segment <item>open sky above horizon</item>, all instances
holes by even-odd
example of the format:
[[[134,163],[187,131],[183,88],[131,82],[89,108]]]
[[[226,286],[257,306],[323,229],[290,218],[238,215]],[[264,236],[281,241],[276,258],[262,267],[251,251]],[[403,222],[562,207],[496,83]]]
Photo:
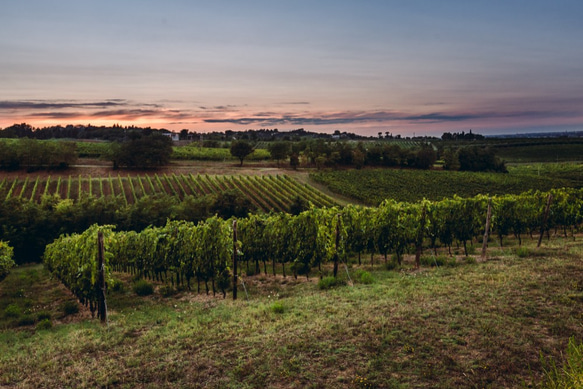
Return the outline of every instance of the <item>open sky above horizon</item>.
[[[317,132],[347,131],[372,136],[379,131],[405,135],[439,135],[445,131],[472,131],[484,134],[583,130],[583,1],[575,0],[420,1],[416,0],[356,1],[272,1],[97,0],[23,0],[3,1],[0,22],[0,128],[23,122],[39,127],[57,124],[134,125],[175,130],[214,131],[268,128],[287,130],[302,128]]]

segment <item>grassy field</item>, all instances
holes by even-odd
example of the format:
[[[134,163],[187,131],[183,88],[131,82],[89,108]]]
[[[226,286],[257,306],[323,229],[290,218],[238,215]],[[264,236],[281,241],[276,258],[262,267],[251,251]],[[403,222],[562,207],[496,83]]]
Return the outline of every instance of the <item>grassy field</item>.
[[[170,297],[162,297],[159,291],[148,297],[138,297],[131,290],[131,280],[125,279],[124,287],[109,293],[110,320],[107,326],[90,319],[84,308],[77,314],[64,315],[64,307],[71,297],[40,265],[15,269],[0,286],[0,385],[20,387],[121,387],[134,388],[181,387],[238,388],[380,388],[525,387],[539,384],[544,376],[540,355],[557,360],[559,368],[570,337],[580,342],[583,337],[583,245],[581,241],[554,239],[537,251],[530,240],[525,248],[509,245],[503,250],[491,247],[489,262],[479,263],[458,258],[456,266],[427,267],[414,271],[409,260],[402,269],[392,270],[348,267],[353,283],[321,291],[314,280],[262,276],[244,277],[249,298],[241,291],[238,301],[182,292]],[[362,276],[364,270],[370,272],[371,277]]]
[[[331,191],[354,198],[369,205],[376,205],[387,198],[392,198],[398,201],[418,201],[424,198],[432,200],[440,200],[457,194],[462,197],[470,197],[479,194],[517,194],[531,189],[544,191],[558,187],[583,187],[583,164],[540,164],[519,165],[509,166],[509,174],[447,171],[406,170],[390,169],[339,170],[311,173],[310,178],[319,183],[326,185]]]

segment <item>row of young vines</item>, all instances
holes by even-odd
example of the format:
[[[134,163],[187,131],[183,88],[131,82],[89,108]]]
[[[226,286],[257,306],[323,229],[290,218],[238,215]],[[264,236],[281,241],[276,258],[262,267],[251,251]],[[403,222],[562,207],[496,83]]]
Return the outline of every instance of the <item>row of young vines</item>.
[[[583,223],[583,189],[559,189],[548,192],[531,192],[519,195],[509,195],[493,197],[454,198],[433,202],[403,203],[387,200],[376,208],[354,206],[310,209],[295,216],[286,213],[250,215],[237,221],[237,255],[255,272],[308,275],[325,263],[346,261],[349,256],[358,255],[359,262],[362,253],[381,254],[386,258],[392,253],[400,264],[404,253],[413,252],[417,254],[424,249],[450,248],[456,242],[463,246],[467,255],[467,242],[481,237],[485,231],[487,208],[491,204],[491,231],[502,243],[504,238],[512,233],[520,241],[525,234],[532,236],[551,232],[574,235]],[[233,221],[213,217],[199,224],[183,221],[169,221],[164,227],[149,227],[140,232],[113,232],[113,226],[93,226],[82,234],[62,236],[46,248],[44,259],[49,269],[84,302],[93,302],[95,297],[97,232],[102,231],[105,238],[105,259],[106,279],[111,280],[111,271],[124,272],[191,289],[196,281],[199,293],[203,284],[208,294],[210,284],[213,292],[225,293],[230,284],[232,258],[235,247],[233,243]],[[549,196],[553,198],[548,213],[546,212]]]
[[[290,204],[298,197],[307,203],[311,203],[318,207],[327,207],[335,205],[334,201],[329,197],[307,185],[303,185],[294,179],[286,175],[243,176],[235,175],[231,176],[223,175],[218,176],[203,174],[172,174],[114,176],[94,178],[89,176],[46,178],[37,177],[32,179],[27,176],[24,180],[18,179],[4,179],[0,181],[0,199],[8,200],[13,197],[27,199],[38,203],[42,201],[43,196],[57,195],[62,198],[79,201],[88,196],[98,198],[110,196],[119,196],[125,204],[135,203],[141,198],[158,194],[166,194],[182,200],[190,196],[197,197],[221,193],[231,190],[237,190],[244,194],[254,205],[259,210],[267,212],[272,211],[287,211]]]

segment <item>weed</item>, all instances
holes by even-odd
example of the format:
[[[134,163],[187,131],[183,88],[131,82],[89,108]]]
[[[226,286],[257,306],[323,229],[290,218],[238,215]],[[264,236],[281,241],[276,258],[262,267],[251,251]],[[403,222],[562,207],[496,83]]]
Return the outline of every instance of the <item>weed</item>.
[[[62,311],[65,316],[76,314],[79,312],[79,306],[76,301],[69,300],[64,303],[62,307]]]
[[[133,291],[139,296],[146,296],[150,295],[154,293],[154,288],[152,284],[145,280],[141,279],[141,280],[136,281],[133,286]]]
[[[370,273],[366,271],[362,271],[358,276],[358,281],[363,284],[371,284],[375,282],[374,278]]]
[[[516,255],[520,258],[525,258],[530,256],[532,251],[525,247],[520,247],[516,249]]]
[[[39,321],[36,327],[37,330],[46,330],[52,328],[53,325],[50,319],[46,318],[44,319]]]
[[[27,326],[35,324],[36,320],[36,319],[34,316],[30,315],[26,315],[24,316],[23,316],[17,321],[17,325],[20,326]]]
[[[279,314],[283,314],[285,309],[284,308],[283,304],[282,304],[278,302],[274,302],[271,306],[271,309],[274,313]]]
[[[15,304],[11,304],[6,307],[4,311],[4,315],[9,318],[17,318],[22,314],[22,310],[21,309],[18,305]]]
[[[158,290],[161,296],[166,297],[170,297],[177,294],[178,292],[175,288],[169,285],[162,285]]]
[[[46,311],[40,311],[42,312],[38,312],[36,316],[37,320],[40,322],[44,320],[50,320],[52,317],[51,313]]]
[[[342,285],[345,283],[332,276],[327,276],[319,280],[318,284],[318,288],[322,290],[325,290],[330,289],[336,286]]]
[[[543,382],[541,386],[543,389],[550,388],[579,388],[583,386],[583,343],[577,343],[574,337],[571,337],[568,344],[566,357],[562,362],[563,367],[558,367],[554,359],[550,358],[546,359],[541,354],[540,359],[543,366],[544,378]]]

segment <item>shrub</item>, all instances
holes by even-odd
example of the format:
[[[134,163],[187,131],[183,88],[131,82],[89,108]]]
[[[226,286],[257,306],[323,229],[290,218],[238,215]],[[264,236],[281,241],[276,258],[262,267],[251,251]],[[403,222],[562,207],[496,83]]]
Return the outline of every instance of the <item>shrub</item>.
[[[133,291],[139,296],[146,296],[150,295],[154,293],[154,289],[153,285],[145,280],[142,279],[135,282],[133,286]]]
[[[161,296],[165,297],[169,297],[174,295],[179,291],[173,287],[169,285],[164,285],[159,288],[159,292]]]
[[[35,324],[36,320],[34,316],[30,315],[25,315],[18,320],[17,325],[20,326],[27,326]]]
[[[519,258],[523,258],[527,257],[531,255],[531,253],[529,249],[525,247],[520,247],[516,249],[516,254]]]
[[[36,319],[40,322],[44,320],[49,320],[53,317],[52,316],[50,312],[42,311],[38,313],[37,313]]]
[[[363,284],[370,284],[374,283],[374,279],[372,275],[369,272],[363,271],[358,278],[358,281]]]
[[[15,304],[10,304],[5,308],[4,313],[6,317],[11,318],[15,318],[19,317],[22,313],[22,312],[19,306]]]
[[[111,282],[110,289],[114,292],[123,292],[125,288],[124,289],[124,284],[121,280],[117,279],[115,279]]]
[[[284,312],[284,307],[281,303],[277,302],[274,302],[271,307],[271,309],[274,313],[279,314],[285,313]]]
[[[318,288],[322,290],[326,290],[336,286],[339,286],[345,283],[332,276],[327,276],[319,280],[318,284]]]
[[[62,310],[65,316],[76,314],[79,312],[79,308],[78,304],[74,301],[69,300],[64,303],[62,307]]]
[[[46,318],[44,319],[39,321],[39,322],[36,327],[37,330],[46,330],[52,328],[53,325],[50,319]]]
[[[444,255],[436,256],[423,256],[419,259],[422,266],[432,267],[436,266],[439,267],[446,266],[451,267],[456,265],[456,261],[455,257],[449,257]]]

